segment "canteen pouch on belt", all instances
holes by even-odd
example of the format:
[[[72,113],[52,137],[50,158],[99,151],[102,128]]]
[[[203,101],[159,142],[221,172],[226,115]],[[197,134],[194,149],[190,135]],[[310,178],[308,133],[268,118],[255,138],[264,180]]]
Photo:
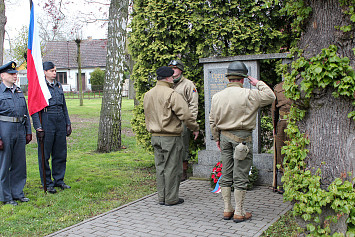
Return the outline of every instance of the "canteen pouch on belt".
[[[240,143],[235,147],[234,152],[234,159],[240,160],[244,160],[246,157],[249,151],[249,149],[246,144],[247,143],[244,142]]]

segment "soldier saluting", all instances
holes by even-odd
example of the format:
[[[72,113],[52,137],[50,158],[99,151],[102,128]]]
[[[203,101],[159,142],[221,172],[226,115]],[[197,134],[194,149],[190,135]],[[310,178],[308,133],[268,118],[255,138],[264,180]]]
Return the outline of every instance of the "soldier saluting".
[[[272,90],[265,83],[247,75],[248,71],[244,63],[239,61],[231,62],[227,71],[227,77],[229,81],[227,88],[213,95],[209,119],[212,135],[218,147],[221,151],[221,156],[223,165],[222,172],[222,177],[220,183],[222,195],[224,202],[224,219],[229,221],[233,216],[233,221],[238,223],[249,219],[253,216],[251,213],[245,211],[244,204],[248,182],[248,176],[253,160],[252,147],[253,149],[252,136],[252,131],[256,126],[256,118],[259,108],[270,104],[275,100],[275,96]],[[256,87],[256,90],[252,89],[243,88],[244,78],[248,78],[251,84]],[[235,212],[231,204],[231,187],[234,186],[235,208]]]
[[[32,139],[32,134],[30,124],[28,117],[28,113],[26,101],[21,89],[14,84],[17,80],[17,76],[16,63],[12,61],[0,67],[0,74],[2,81],[0,85],[0,200],[5,204],[9,204],[15,206],[19,204],[14,200],[18,200],[21,202],[27,202],[30,200],[24,196],[23,189],[25,185],[27,176],[26,173],[26,158],[25,145],[29,143]]]

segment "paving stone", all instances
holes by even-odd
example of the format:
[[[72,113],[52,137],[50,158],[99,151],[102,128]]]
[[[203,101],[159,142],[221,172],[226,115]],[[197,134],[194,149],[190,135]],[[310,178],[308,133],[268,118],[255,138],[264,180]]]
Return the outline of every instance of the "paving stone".
[[[97,237],[102,236],[142,237],[153,236],[175,237],[218,236],[260,236],[264,230],[280,217],[280,215],[292,207],[289,203],[283,201],[282,195],[276,194],[266,187],[259,186],[248,192],[245,207],[249,211],[253,213],[252,219],[241,223],[235,223],[231,220],[227,221],[222,219],[223,211],[223,202],[220,192],[219,194],[211,193],[210,181],[190,180],[181,183],[180,190],[180,196],[186,200],[183,204],[169,207],[157,204],[157,194],[150,195],[137,201],[115,209],[101,215],[82,222],[49,235],[47,236],[89,237],[93,236]],[[234,199],[232,203],[234,206]]]

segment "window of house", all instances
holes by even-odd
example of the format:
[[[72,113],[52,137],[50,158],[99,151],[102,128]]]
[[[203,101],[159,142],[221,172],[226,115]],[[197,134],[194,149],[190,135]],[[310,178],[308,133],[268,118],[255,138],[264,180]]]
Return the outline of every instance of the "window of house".
[[[65,72],[57,72],[56,76],[56,80],[59,82],[64,85],[67,84],[67,73]]]

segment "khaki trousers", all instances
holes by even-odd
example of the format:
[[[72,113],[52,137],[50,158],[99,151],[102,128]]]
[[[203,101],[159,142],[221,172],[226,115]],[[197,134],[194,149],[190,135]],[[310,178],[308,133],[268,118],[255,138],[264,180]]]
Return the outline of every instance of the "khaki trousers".
[[[158,196],[159,202],[164,202],[169,204],[178,202],[179,198],[179,190],[180,182],[182,174],[182,161],[181,157],[182,149],[182,140],[180,136],[152,136],[151,143],[154,149],[156,172],[156,179]]]
[[[253,145],[252,141],[246,143],[249,149],[249,152],[244,160],[238,160],[233,158],[234,149],[239,143],[221,134],[220,137],[220,143],[222,163],[223,164],[222,171],[222,177],[220,183],[221,187],[230,187],[234,186],[235,190],[247,190],[247,186],[249,182],[249,174],[253,161],[253,155],[252,153],[253,149]],[[246,138],[252,136],[252,132],[244,130],[239,130],[235,131],[227,131],[238,137],[242,138]]]
[[[184,161],[188,161],[189,159],[189,150],[190,140],[191,132],[187,127],[185,123],[183,123],[183,130],[181,135],[183,147],[182,156],[182,160]]]

